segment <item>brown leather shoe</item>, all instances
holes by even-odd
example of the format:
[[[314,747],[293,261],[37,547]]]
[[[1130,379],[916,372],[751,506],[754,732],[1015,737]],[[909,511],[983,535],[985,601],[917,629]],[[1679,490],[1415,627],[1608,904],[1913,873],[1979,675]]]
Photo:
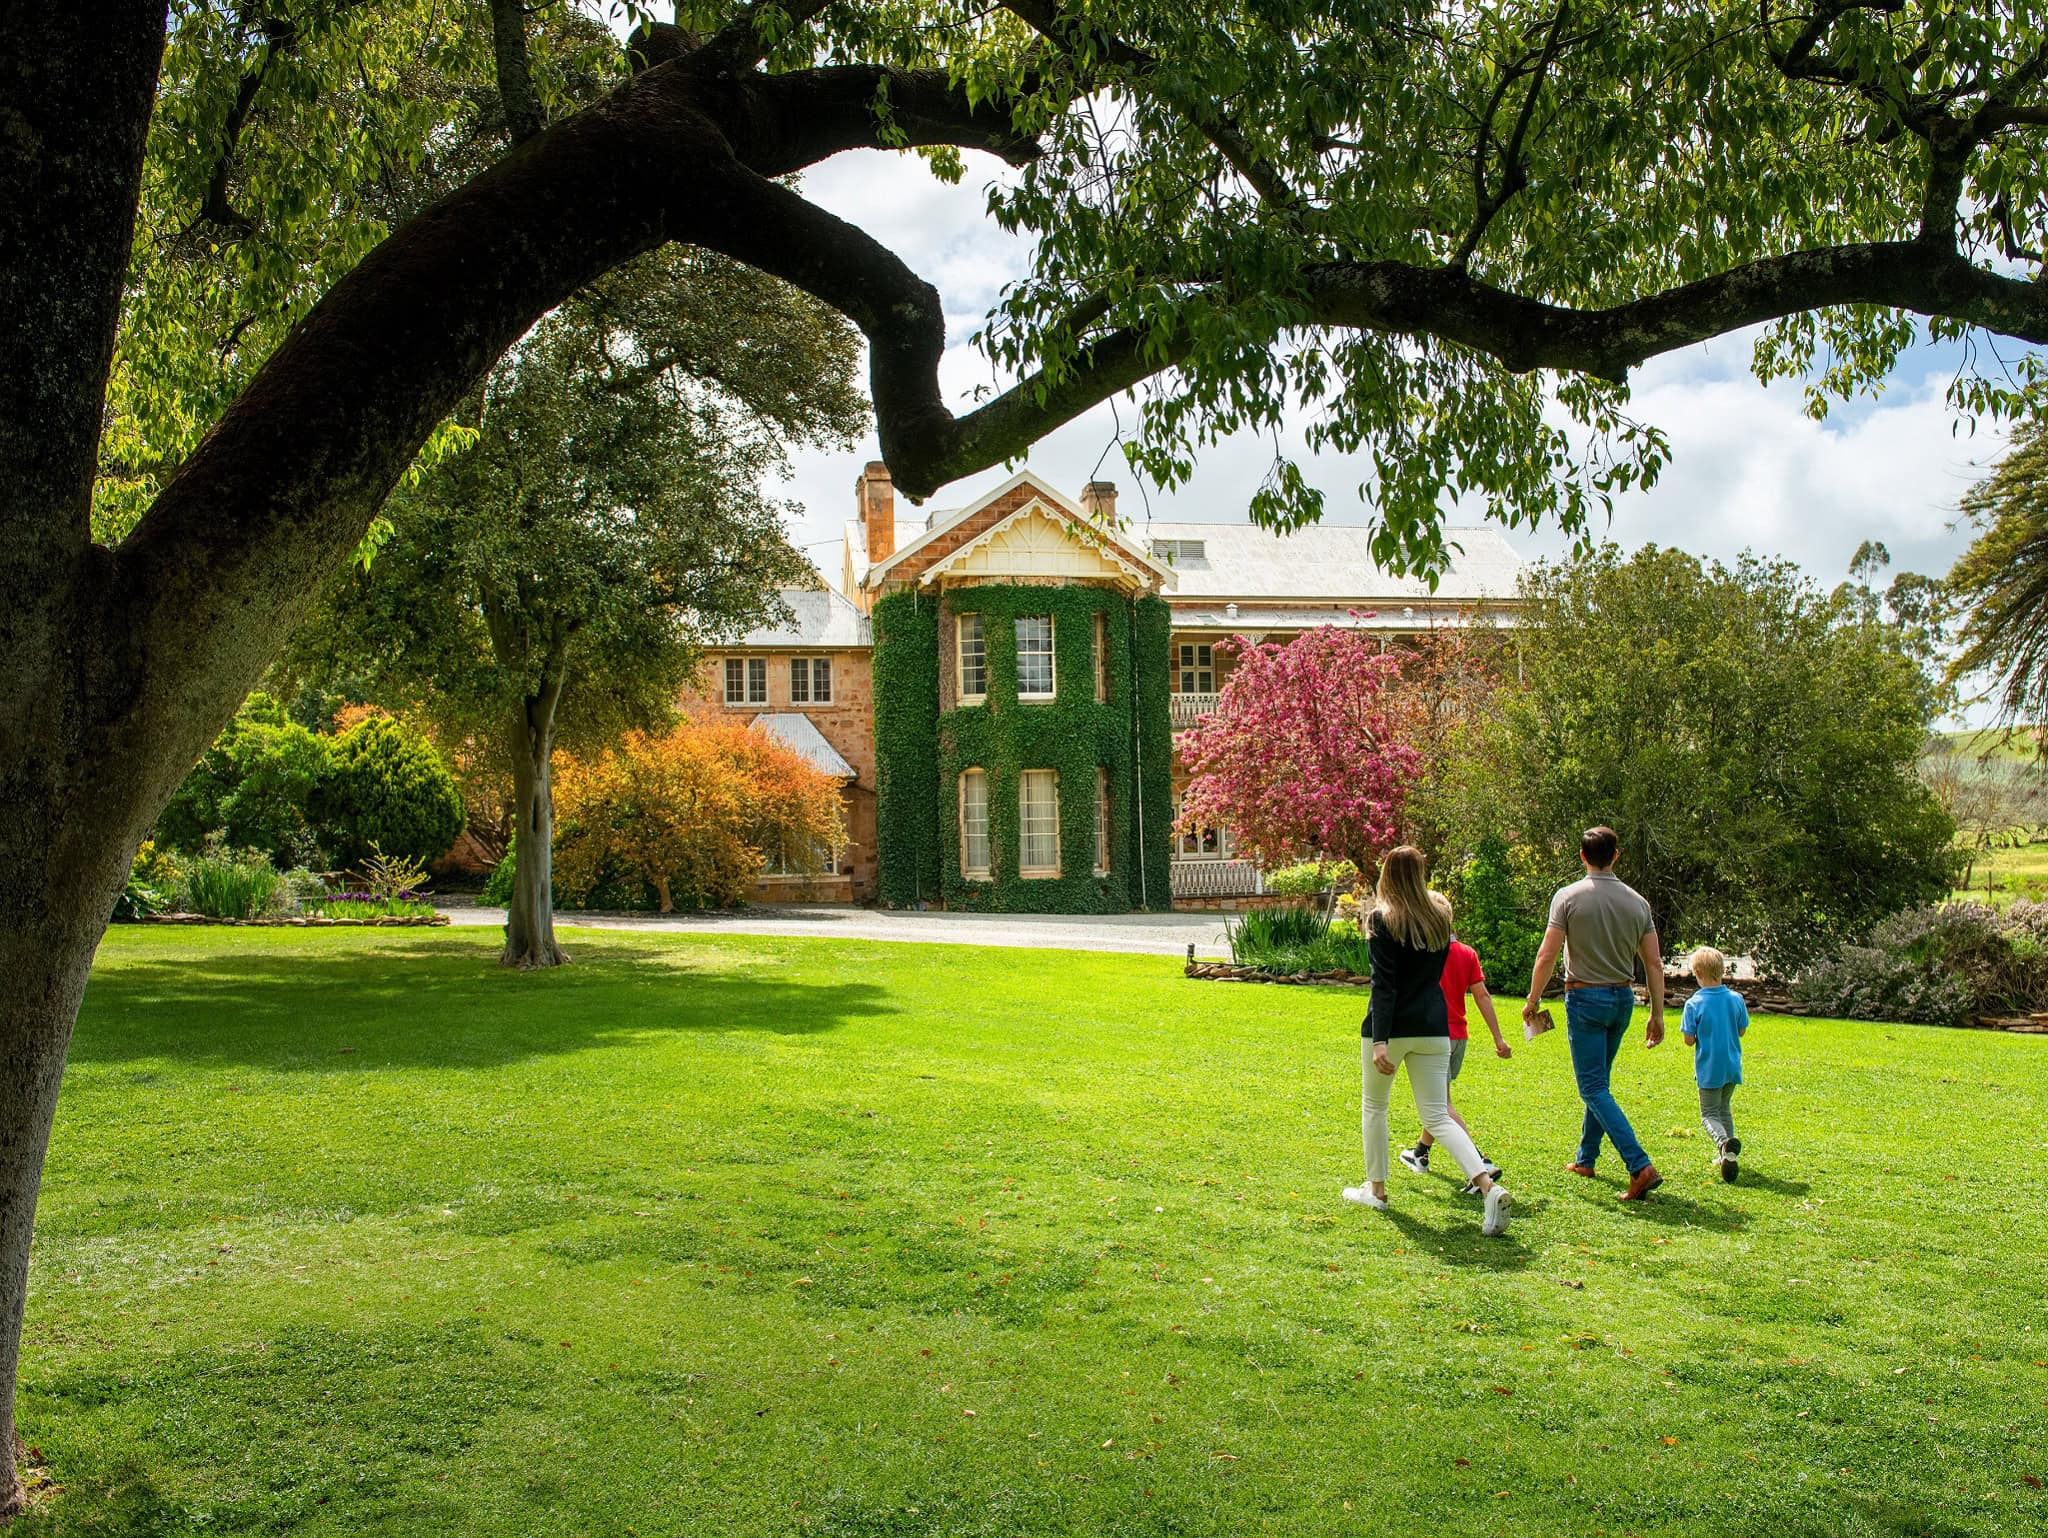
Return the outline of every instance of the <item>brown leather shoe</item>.
[[[1649,1193],[1662,1184],[1662,1177],[1653,1165],[1646,1165],[1632,1176],[1625,1191],[1619,1194],[1618,1199],[1622,1201],[1639,1201],[1645,1199]]]
[[[1574,1162],[1566,1165],[1563,1170],[1569,1174],[1587,1178],[1595,1177],[1595,1171],[1592,1167]]]

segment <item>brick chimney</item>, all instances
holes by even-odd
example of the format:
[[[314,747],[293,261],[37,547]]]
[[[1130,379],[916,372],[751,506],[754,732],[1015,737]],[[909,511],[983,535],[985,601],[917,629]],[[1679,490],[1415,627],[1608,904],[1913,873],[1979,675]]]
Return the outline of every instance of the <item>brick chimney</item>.
[[[856,483],[857,508],[870,564],[878,564],[893,554],[896,548],[893,482],[886,464],[878,460],[867,463]]]
[[[1091,481],[1084,486],[1079,499],[1081,509],[1106,527],[1114,528],[1116,524],[1117,489],[1115,483],[1106,481]]]

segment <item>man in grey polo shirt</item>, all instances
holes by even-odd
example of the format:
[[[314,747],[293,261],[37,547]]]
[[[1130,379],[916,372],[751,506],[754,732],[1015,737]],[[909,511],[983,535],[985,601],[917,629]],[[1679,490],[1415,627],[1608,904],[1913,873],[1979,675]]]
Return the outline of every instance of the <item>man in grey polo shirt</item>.
[[[1533,1021],[1562,949],[1565,954],[1567,1036],[1578,1088],[1585,1106],[1580,1146],[1567,1172],[1590,1178],[1604,1138],[1612,1141],[1630,1173],[1621,1201],[1639,1201],[1662,1181],[1610,1090],[1611,1069],[1632,1018],[1634,966],[1639,956],[1644,965],[1650,1001],[1646,1045],[1653,1048],[1663,1041],[1664,974],[1657,932],[1649,903],[1614,874],[1619,840],[1612,829],[1599,825],[1582,834],[1581,852],[1586,878],[1559,890],[1553,897],[1545,936],[1536,958],[1523,1018]]]

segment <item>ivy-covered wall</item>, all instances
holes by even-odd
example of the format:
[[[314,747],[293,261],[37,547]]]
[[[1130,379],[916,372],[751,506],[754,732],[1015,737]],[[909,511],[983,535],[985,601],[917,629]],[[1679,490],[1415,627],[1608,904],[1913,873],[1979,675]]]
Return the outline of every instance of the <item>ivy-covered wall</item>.
[[[875,610],[875,676],[881,890],[884,902],[901,903],[938,893],[952,909],[1087,913],[1170,907],[1171,740],[1168,693],[1170,617],[1164,601],[1088,586],[990,585],[950,591],[941,607],[930,596],[899,594],[881,599]],[[1059,776],[1061,876],[1021,878],[1019,786],[1024,769],[1053,769]],[[1014,619],[1041,613],[1054,617],[1056,689],[1051,702],[1018,701]],[[941,710],[941,691],[952,687],[953,614],[981,613],[987,640],[988,686],[985,702]],[[970,767],[988,776],[991,878],[970,880],[961,873],[957,780]],[[1107,769],[1111,808],[1109,874],[1095,875],[1095,770]],[[1096,701],[1095,615],[1104,615],[1107,699]]]
[[[939,850],[941,826],[935,779],[938,750],[938,598],[904,591],[881,598],[873,608],[873,690],[876,755],[877,893],[884,905],[902,907],[937,902],[943,897]]]

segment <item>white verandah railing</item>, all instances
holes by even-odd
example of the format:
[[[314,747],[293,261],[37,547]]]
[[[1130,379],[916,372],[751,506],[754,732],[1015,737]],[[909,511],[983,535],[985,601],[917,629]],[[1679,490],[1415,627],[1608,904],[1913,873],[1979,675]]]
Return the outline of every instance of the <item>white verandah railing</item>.
[[[1171,895],[1176,898],[1234,898],[1260,895],[1263,891],[1263,874],[1256,862],[1248,859],[1201,857],[1176,858],[1170,864]]]

